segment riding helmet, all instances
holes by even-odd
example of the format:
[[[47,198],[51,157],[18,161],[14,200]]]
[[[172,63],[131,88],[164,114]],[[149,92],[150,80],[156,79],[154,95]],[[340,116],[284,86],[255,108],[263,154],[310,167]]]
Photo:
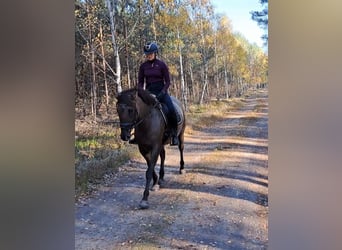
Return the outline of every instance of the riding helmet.
[[[147,54],[158,53],[158,47],[156,43],[152,42],[148,42],[144,47],[144,52],[145,56]]]

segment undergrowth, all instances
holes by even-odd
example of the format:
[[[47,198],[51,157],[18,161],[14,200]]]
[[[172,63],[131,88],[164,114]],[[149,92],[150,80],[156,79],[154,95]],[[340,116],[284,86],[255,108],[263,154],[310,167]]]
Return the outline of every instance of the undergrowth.
[[[77,120],[75,126],[76,135],[75,142],[75,191],[76,199],[83,194],[91,192],[97,184],[101,182],[106,174],[112,174],[116,172],[120,166],[126,162],[135,155],[137,155],[136,148],[121,141],[120,136],[120,131],[117,126],[97,124],[85,121],[81,121]]]

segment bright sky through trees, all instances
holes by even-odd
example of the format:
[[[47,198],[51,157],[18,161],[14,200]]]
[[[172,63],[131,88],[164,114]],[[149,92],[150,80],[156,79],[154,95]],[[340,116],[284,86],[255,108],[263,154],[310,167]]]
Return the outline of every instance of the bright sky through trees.
[[[215,8],[215,13],[222,13],[226,15],[232,22],[232,27],[234,32],[239,32],[251,43],[256,43],[259,47],[263,48],[263,41],[261,38],[265,31],[261,29],[256,22],[251,19],[250,11],[255,11],[262,10],[262,6],[258,0],[211,0],[211,1]]]

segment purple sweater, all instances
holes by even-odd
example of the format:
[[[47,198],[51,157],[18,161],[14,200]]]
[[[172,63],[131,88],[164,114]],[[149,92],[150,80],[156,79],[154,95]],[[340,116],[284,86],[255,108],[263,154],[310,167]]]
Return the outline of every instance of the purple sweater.
[[[166,64],[162,61],[158,59],[154,59],[156,60],[143,62],[139,68],[138,81],[138,88],[143,88],[144,86],[144,82],[146,82],[146,88],[151,89],[156,89],[161,90],[167,92],[168,89],[170,85],[170,77],[168,68]]]

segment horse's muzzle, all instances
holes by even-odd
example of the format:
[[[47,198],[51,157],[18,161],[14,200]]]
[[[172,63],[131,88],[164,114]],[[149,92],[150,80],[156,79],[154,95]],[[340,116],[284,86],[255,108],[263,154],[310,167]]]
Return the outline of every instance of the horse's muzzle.
[[[121,139],[124,141],[128,141],[130,139],[131,135],[131,130],[121,128]]]

